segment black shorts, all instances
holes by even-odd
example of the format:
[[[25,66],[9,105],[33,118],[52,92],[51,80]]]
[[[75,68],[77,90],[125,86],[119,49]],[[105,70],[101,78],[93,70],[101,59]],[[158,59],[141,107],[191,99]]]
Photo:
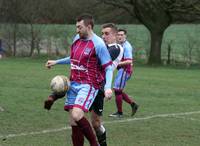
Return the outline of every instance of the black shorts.
[[[89,111],[93,110],[97,115],[102,116],[103,110],[104,100],[105,94],[104,96],[104,91],[103,90],[99,90],[95,99],[89,110]]]

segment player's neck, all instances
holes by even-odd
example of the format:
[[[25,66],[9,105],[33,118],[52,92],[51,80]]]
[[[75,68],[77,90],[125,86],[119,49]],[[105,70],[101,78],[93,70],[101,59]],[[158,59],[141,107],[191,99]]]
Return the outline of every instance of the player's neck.
[[[109,43],[106,45],[110,45],[117,44],[117,42],[115,41],[113,41]]]
[[[92,30],[88,32],[88,37],[86,38],[91,39],[93,36],[93,32],[94,34],[93,30]]]

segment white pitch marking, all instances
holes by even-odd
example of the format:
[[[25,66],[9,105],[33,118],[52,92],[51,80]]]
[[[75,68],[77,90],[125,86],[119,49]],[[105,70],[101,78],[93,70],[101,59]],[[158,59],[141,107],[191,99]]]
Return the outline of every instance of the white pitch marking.
[[[138,118],[133,118],[121,120],[109,121],[103,123],[119,123],[133,121],[137,121],[146,120],[154,118],[160,118],[171,117],[180,116],[187,115],[196,114],[200,114],[200,111],[191,111],[193,112],[178,113],[165,114],[161,114],[144,117]]]
[[[188,120],[193,121],[199,121],[200,123],[200,120],[193,118],[184,117],[178,116],[174,116],[175,118],[180,119]]]
[[[24,133],[16,134],[10,134],[6,136],[4,136],[0,135],[0,138],[6,138],[4,139],[8,138],[17,137],[21,136],[34,135],[42,134],[54,132],[58,132],[66,130],[71,129],[71,127],[61,127],[63,128],[55,129],[51,129],[45,130],[34,132],[25,133],[24,131]]]
[[[172,117],[180,116],[189,115],[196,114],[200,114],[200,111],[194,111],[190,112],[178,113],[165,114],[161,114],[149,116],[138,118],[134,118],[119,120],[109,121],[105,121],[104,124],[117,123],[129,122],[134,121],[138,121],[147,120],[155,118],[159,118]],[[17,134],[9,134],[5,136],[1,135],[0,134],[0,138],[6,139],[9,138],[24,136],[31,135],[36,135],[43,134],[47,133],[58,132],[71,129],[71,128],[69,125],[68,127],[64,127],[56,129],[52,129],[44,130],[36,132],[23,133]]]

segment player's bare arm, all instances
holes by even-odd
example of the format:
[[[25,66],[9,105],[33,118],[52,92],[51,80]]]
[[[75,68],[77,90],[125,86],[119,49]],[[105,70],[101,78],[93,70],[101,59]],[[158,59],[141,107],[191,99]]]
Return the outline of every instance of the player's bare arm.
[[[45,65],[46,67],[50,69],[52,66],[56,64],[56,60],[48,60]]]
[[[112,97],[112,89],[105,89],[104,93],[105,95],[105,99],[106,101],[111,99]]]
[[[127,61],[122,61],[117,65],[121,67],[121,66],[130,65],[128,64],[133,64],[132,60],[125,60]]]

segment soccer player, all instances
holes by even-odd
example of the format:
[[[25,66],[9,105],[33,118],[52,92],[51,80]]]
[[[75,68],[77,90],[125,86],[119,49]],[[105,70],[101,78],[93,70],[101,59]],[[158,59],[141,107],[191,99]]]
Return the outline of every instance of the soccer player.
[[[103,88],[105,84],[103,81],[101,89],[99,90],[97,95],[91,107],[90,106],[91,118],[91,122],[94,129],[96,133],[97,138],[100,145],[101,146],[107,146],[106,137],[106,131],[103,125],[102,124],[102,118],[101,120],[103,110],[104,100],[105,95],[104,94]],[[112,59],[112,63],[113,70],[115,69],[122,58],[123,54],[123,48],[118,44],[116,44],[116,42],[117,28],[115,24],[111,23],[107,23],[103,25],[102,26],[102,37],[104,41],[105,42],[110,55]],[[57,95],[54,94],[50,95],[50,98],[54,97],[54,99],[63,98],[61,97],[65,96],[65,93]],[[46,100],[46,109],[50,109],[54,101],[50,100]],[[102,73],[104,74],[104,70]]]
[[[91,121],[100,145],[101,146],[107,146],[106,139],[106,131],[103,125],[102,124],[102,118],[101,120],[103,110],[104,100],[104,94],[102,89],[103,89],[104,84],[103,82],[102,87],[103,88],[99,90],[94,102],[91,107],[90,109],[91,111]],[[102,25],[102,38],[106,44],[111,57],[113,62],[113,70],[115,69],[121,60],[123,55],[123,48],[118,44],[116,42],[117,28],[115,24],[111,23],[107,23]]]
[[[82,15],[77,18],[76,27],[77,35],[75,38],[71,47],[71,52],[70,57],[65,58],[57,60],[51,60],[47,61],[46,66],[49,68],[56,64],[70,64],[71,66],[70,84],[70,88],[67,92],[67,96],[64,108],[65,110],[69,111],[70,123],[72,130],[72,138],[73,146],[83,146],[84,142],[84,136],[87,138],[91,146],[98,146],[95,136],[88,120],[84,117],[84,112],[88,112],[88,111],[94,100],[104,80],[105,79],[104,93],[106,99],[110,99],[112,95],[111,85],[113,72],[112,69],[112,62],[108,51],[102,39],[97,36],[93,31],[93,26],[94,24],[92,16],[88,15]],[[52,96],[45,102],[45,106],[48,106],[48,103],[52,104],[51,100],[54,101],[53,97],[56,96]],[[105,72],[105,76],[106,77],[102,76],[102,68]]]
[[[126,39],[126,35],[127,31],[124,29],[119,29],[117,35],[117,42],[124,48],[124,52],[122,60],[118,65],[118,71],[114,81],[114,87],[113,87],[115,94],[116,100],[117,112],[114,113],[108,116],[113,117],[121,117],[123,116],[122,105],[123,100],[129,104],[130,104],[131,108],[132,108],[132,112],[131,116],[133,116],[136,112],[138,108],[138,106],[134,100],[132,99],[123,91],[125,87],[126,83],[130,78],[132,74],[133,70],[133,63],[132,65],[133,60],[132,51],[133,49],[131,45]]]

